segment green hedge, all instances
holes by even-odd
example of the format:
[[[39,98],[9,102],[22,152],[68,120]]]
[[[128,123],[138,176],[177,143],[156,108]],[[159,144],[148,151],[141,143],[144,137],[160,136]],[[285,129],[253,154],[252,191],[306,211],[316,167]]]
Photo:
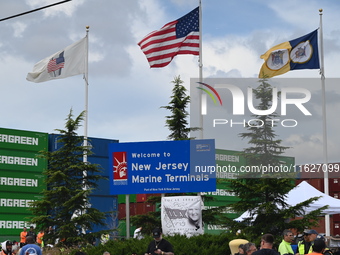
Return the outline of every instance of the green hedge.
[[[182,236],[178,235],[174,236],[165,236],[164,239],[168,240],[173,246],[175,255],[189,255],[193,254],[204,255],[230,255],[229,241],[241,237],[230,234],[213,235],[205,234],[204,235],[196,236],[189,238]],[[110,252],[111,255],[131,255],[132,253],[136,253],[139,255],[144,255],[149,243],[153,240],[151,237],[147,237],[141,240],[131,239],[127,240],[109,241],[105,245],[101,245],[94,247],[90,247],[84,248],[81,250],[89,255],[102,255],[106,251]]]

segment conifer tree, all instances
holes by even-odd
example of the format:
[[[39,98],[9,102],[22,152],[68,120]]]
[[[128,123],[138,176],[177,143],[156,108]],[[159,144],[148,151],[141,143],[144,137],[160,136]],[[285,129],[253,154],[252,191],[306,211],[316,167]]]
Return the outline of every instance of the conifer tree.
[[[316,223],[308,220],[315,220],[321,209],[307,215],[301,220],[289,221],[296,216],[304,214],[303,207],[318,199],[312,198],[296,206],[289,206],[285,201],[286,194],[295,186],[295,179],[290,175],[270,173],[266,175],[256,173],[244,174],[241,178],[229,181],[231,189],[240,200],[230,206],[235,211],[241,213],[248,211],[250,217],[241,223],[233,222],[229,222],[229,227],[232,226],[235,230],[242,229],[253,241],[264,233],[270,233],[276,235],[280,235],[284,229],[293,227],[302,230],[307,226],[311,226]],[[280,166],[279,156],[283,154],[287,148],[281,144],[281,140],[277,138],[274,129],[276,127],[274,119],[279,117],[274,111],[272,114],[264,115],[253,115],[255,120],[252,124],[247,126],[247,132],[241,133],[240,137],[248,140],[250,147],[246,148],[242,154],[246,158],[247,166]],[[272,88],[266,79],[261,79],[260,84],[257,88],[253,90],[254,97],[259,101],[258,110],[266,110],[271,108],[273,100]]]
[[[174,84],[173,93],[171,97],[172,98],[168,106],[164,106],[160,107],[171,111],[172,115],[166,117],[166,125],[171,132],[167,139],[174,140],[185,140],[189,139],[189,135],[190,131],[194,131],[200,128],[192,128],[188,127],[188,123],[187,118],[189,114],[187,110],[188,105],[190,102],[190,96],[186,95],[186,88],[182,85],[183,81],[181,80],[180,76],[176,76],[172,82]]]
[[[42,173],[45,175],[47,188],[43,192],[43,198],[32,203],[31,209],[34,216],[30,221],[36,224],[38,229],[48,229],[49,225],[55,228],[53,232],[44,234],[45,244],[50,243],[54,244],[54,240],[59,239],[62,245],[70,246],[75,244],[84,243],[89,239],[88,233],[96,225],[102,225],[105,218],[105,214],[90,206],[89,195],[97,186],[98,180],[102,178],[99,174],[99,166],[88,162],[83,162],[83,153],[90,155],[90,148],[83,145],[83,137],[77,135],[77,130],[83,121],[85,112],[82,112],[78,117],[73,118],[72,109],[66,119],[65,130],[59,129],[55,129],[61,134],[57,142],[61,144],[61,148],[55,151],[44,152],[41,156],[48,160],[48,168]]]
[[[167,139],[174,140],[186,140],[190,139],[189,135],[190,131],[194,131],[200,128],[196,128],[188,127],[188,123],[187,119],[189,115],[187,108],[190,102],[190,96],[186,95],[187,90],[183,85],[184,82],[181,80],[180,76],[176,76],[172,82],[174,85],[172,92],[171,100],[168,106],[161,106],[171,112],[172,115],[166,116],[166,125],[171,132]],[[150,212],[145,215],[136,215],[131,217],[131,221],[134,226],[145,226],[142,230],[142,234],[149,234],[155,226],[161,226],[160,211]],[[148,202],[155,204],[160,204],[161,200],[161,197],[149,197]],[[173,193],[175,194],[169,193],[166,195],[171,196],[182,195],[184,194]],[[193,195],[188,193],[185,195]],[[204,221],[204,215],[203,218]]]

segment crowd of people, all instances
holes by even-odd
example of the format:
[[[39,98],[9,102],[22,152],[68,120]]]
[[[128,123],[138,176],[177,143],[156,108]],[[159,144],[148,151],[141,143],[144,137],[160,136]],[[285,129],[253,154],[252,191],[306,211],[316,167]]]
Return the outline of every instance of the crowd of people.
[[[261,242],[258,250],[254,243],[248,242],[250,243],[241,244],[238,248],[238,252],[233,255],[305,255],[309,254],[314,255],[334,255],[330,249],[326,247],[326,241],[324,236],[318,234],[318,232],[312,229],[308,230],[305,230],[301,236],[294,236],[293,232],[287,229],[283,231],[283,238],[277,249],[274,249],[274,236],[270,234],[266,234],[261,237]]]
[[[312,229],[304,231],[302,235],[294,235],[292,231],[287,229],[282,232],[283,239],[276,249],[274,246],[275,237],[271,234],[265,234],[261,237],[261,241],[259,246],[251,242],[239,245],[239,251],[232,255],[308,255],[306,254],[315,255],[340,255],[339,252],[333,253],[326,245],[326,241],[324,236],[318,234],[318,232]],[[152,234],[154,239],[150,242],[146,251],[145,255],[174,255],[174,250],[172,244],[162,237],[162,232],[160,228],[154,229]],[[135,234],[141,232],[139,228]],[[137,234],[133,237],[137,238]]]
[[[300,238],[296,237],[291,230],[283,230],[283,238],[277,249],[274,249],[274,236],[270,234],[264,234],[261,239],[258,249],[255,243],[247,242],[249,243],[241,244],[238,248],[238,252],[233,255],[308,255],[306,254],[315,255],[333,255],[330,250],[326,246],[325,238],[314,230],[305,230],[303,234]],[[154,239],[149,244],[144,255],[174,255],[174,250],[172,245],[170,242],[163,238],[161,228],[155,228],[152,233]],[[138,239],[141,229],[140,227],[135,232],[134,238]],[[105,251],[102,255],[110,255],[109,251]],[[75,255],[87,255],[83,253]],[[137,255],[135,252],[131,255]]]
[[[2,251],[1,249],[0,255],[24,255],[31,254],[42,255],[42,249],[41,249],[44,245],[43,239],[44,233],[42,229],[37,235],[33,226],[31,226],[29,230],[28,232],[26,227],[24,227],[22,232],[20,234],[20,242],[12,241],[8,240],[2,243],[1,245]]]
[[[257,247],[255,243],[250,242],[239,245],[238,252],[232,255],[308,255],[340,255],[340,254],[333,254],[331,250],[326,245],[326,241],[324,236],[318,234],[318,232],[312,229],[310,230],[305,230],[301,236],[294,236],[293,232],[287,229],[283,231],[283,238],[277,249],[274,249],[274,236],[270,234],[266,234],[261,237],[260,245]],[[20,234],[20,242],[12,241],[6,241],[2,243],[0,255],[24,255],[31,254],[42,255],[42,249],[44,246],[44,232],[42,229],[37,235],[33,226],[31,226],[29,232],[25,227]],[[174,250],[172,245],[170,242],[163,238],[162,230],[159,228],[155,228],[152,233],[153,239],[149,244],[144,255],[174,255]],[[141,234],[142,227],[135,229],[134,238],[139,239],[143,238]],[[109,255],[111,254],[107,251],[102,254],[105,255]],[[76,255],[85,255],[83,253]]]

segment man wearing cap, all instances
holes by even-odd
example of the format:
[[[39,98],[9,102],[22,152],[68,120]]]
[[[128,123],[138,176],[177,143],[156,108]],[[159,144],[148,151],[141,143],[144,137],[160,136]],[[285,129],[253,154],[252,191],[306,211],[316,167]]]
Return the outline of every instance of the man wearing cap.
[[[173,248],[170,242],[162,238],[162,232],[160,228],[155,228],[152,233],[153,233],[153,236],[154,240],[150,242],[150,243],[146,252],[145,255],[174,255]]]
[[[283,239],[279,246],[278,250],[280,254],[281,255],[294,255],[294,252],[292,248],[291,243],[293,242],[294,236],[291,230],[287,229],[283,231]]]
[[[12,242],[8,240],[8,241],[3,242],[2,245],[2,252],[1,250],[0,255],[14,255],[15,253],[12,249],[13,244]]]
[[[308,254],[313,252],[312,247],[314,240],[317,238],[318,232],[312,229],[310,230],[305,230],[304,233],[304,240],[298,242],[298,251],[300,255],[304,254]]]
[[[333,252],[328,248],[326,244],[326,240],[324,236],[319,234],[315,240],[313,246],[313,253],[315,252],[314,248],[316,245],[316,243],[323,243],[321,242],[320,241],[320,240],[324,242],[325,243],[325,247],[322,253],[324,255],[333,255]]]

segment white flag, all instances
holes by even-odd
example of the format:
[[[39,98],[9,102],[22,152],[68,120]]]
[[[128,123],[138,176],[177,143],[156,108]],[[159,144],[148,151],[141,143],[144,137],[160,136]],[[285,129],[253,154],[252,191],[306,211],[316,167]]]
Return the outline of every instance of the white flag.
[[[33,68],[32,72],[29,72],[26,78],[29,81],[38,83],[47,81],[55,79],[60,79],[76,75],[85,73],[86,44],[86,37],[77,42],[54,54],[42,60],[35,64]]]

